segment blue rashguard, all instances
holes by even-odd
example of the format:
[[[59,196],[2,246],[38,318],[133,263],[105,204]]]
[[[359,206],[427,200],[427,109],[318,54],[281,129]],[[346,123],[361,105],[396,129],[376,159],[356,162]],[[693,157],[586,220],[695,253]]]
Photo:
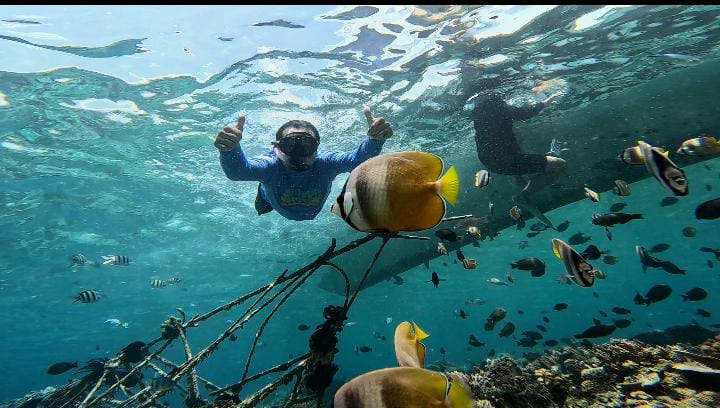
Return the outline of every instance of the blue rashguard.
[[[259,181],[264,197],[278,213],[291,220],[313,220],[321,210],[331,190],[332,182],[338,174],[351,171],[366,160],[379,154],[385,140],[366,138],[356,150],[347,152],[318,153],[317,158],[309,170],[298,172],[287,169],[273,151],[259,157],[247,159],[238,142],[234,150],[220,153],[220,162],[223,170],[228,178],[235,181]]]

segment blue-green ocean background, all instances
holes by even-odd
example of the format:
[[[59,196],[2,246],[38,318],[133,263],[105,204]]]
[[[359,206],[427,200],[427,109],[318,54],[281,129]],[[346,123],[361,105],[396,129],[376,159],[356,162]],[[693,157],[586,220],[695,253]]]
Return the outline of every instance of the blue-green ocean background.
[[[485,209],[488,197],[472,188],[474,172],[480,168],[465,105],[473,79],[502,78],[504,88],[525,97],[539,80],[564,79],[562,100],[538,118],[542,124],[589,120],[603,101],[629,98],[635,87],[671,89],[674,97],[620,109],[627,126],[660,110],[664,121],[683,116],[672,132],[662,127],[637,136],[653,142],[662,140],[673,153],[681,141],[705,132],[718,136],[717,77],[720,8],[712,6],[508,6],[454,7],[370,6],[164,7],[1,6],[0,15],[0,271],[0,401],[65,381],[72,373],[54,377],[45,372],[50,363],[112,356],[130,341],[155,339],[161,323],[180,306],[190,315],[202,313],[269,282],[285,269],[299,268],[323,251],[334,236],[341,245],[362,236],[326,210],[313,221],[291,222],[274,213],[257,218],[253,205],[257,183],[226,180],[212,143],[217,131],[244,112],[248,115],[242,144],[249,156],[266,152],[278,126],[294,117],[311,121],[320,129],[323,150],[353,150],[366,134],[363,105],[391,121],[396,133],[382,151],[425,150],[461,167],[462,200],[476,200]],[[664,208],[659,202],[669,195],[652,177],[631,184],[631,197],[617,197],[606,186],[594,186],[603,198],[599,204],[583,199],[546,213],[557,224],[567,219],[571,226],[563,232],[546,231],[527,239],[528,229],[505,228],[496,239],[463,248],[466,257],[478,259],[478,269],[469,271],[454,263],[454,254],[402,272],[403,286],[384,281],[362,291],[340,336],[336,385],[366,371],[396,365],[391,339],[397,322],[414,319],[428,334],[428,363],[443,360],[463,369],[485,360],[489,349],[519,357],[527,350],[481,327],[493,308],[503,306],[519,332],[546,325],[545,339],[569,338],[592,324],[592,318],[619,306],[632,309],[633,324],[612,334],[618,338],[695,321],[708,328],[720,322],[718,266],[720,262],[698,248],[720,246],[717,222],[695,220],[693,209],[720,192],[720,160],[685,159],[691,194]],[[320,271],[283,307],[281,315],[270,322],[251,368],[252,374],[305,352],[310,331],[298,331],[298,324],[319,325],[324,305],[342,303],[342,296],[319,287]],[[589,289],[560,284],[561,264],[552,256],[550,238],[566,239],[580,230],[620,260],[615,266],[594,261],[609,277]],[[239,379],[256,324],[249,324],[199,368],[200,374],[222,385]],[[550,134],[524,144],[546,147],[553,136],[570,142],[571,150],[563,155],[572,171],[602,171],[581,150],[584,140],[618,123],[592,123],[586,133]],[[658,255],[688,270],[687,275],[671,275],[653,268],[643,274],[634,245],[652,246],[665,241],[672,248]],[[621,200],[629,204],[623,211],[644,214],[645,219],[614,227],[612,242],[589,218]],[[493,276],[505,281],[510,262],[532,255],[547,262],[547,274],[540,279],[514,271],[515,284],[499,287],[486,282]],[[198,349],[216,337],[237,313],[226,313],[190,333],[191,344]],[[133,265],[68,268],[70,255],[80,253],[96,261],[104,255],[128,255]],[[672,297],[649,307],[633,305],[633,296],[660,282],[673,286]],[[85,289],[101,290],[104,296],[97,304],[72,303],[71,296]],[[710,293],[702,302],[683,302],[680,294],[699,285]],[[679,80],[698,81],[707,93],[700,96],[671,85]],[[151,289],[150,279],[182,277],[181,285]],[[417,242],[403,240],[382,256],[397,256]],[[470,333],[487,343],[486,348],[467,348]],[[437,289],[427,282],[432,269],[445,279]],[[628,178],[647,177],[643,167],[628,168]],[[182,350],[176,344],[166,355],[181,362]],[[330,198],[336,197],[346,177],[336,178]],[[104,323],[112,318],[128,323],[126,329]],[[354,353],[354,346],[372,346],[370,353]],[[695,237],[682,236],[687,226],[698,229]],[[696,315],[698,306],[713,314],[709,319]],[[293,24],[252,26],[281,19]],[[570,305],[564,312],[552,310],[560,301]],[[463,309],[469,318],[457,319],[455,309]],[[386,343],[375,338],[374,331],[388,337]],[[479,297],[483,305],[464,304]]]

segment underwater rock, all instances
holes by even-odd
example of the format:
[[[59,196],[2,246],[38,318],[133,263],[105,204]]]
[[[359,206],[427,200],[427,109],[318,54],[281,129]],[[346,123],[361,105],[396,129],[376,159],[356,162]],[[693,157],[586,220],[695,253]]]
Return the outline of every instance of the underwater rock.
[[[657,330],[650,332],[642,333],[631,337],[631,340],[637,340],[652,345],[668,345],[676,343],[680,343],[699,344],[710,337],[714,336],[715,332],[704,328],[699,325],[692,324],[688,325],[683,325],[673,326],[663,330]]]

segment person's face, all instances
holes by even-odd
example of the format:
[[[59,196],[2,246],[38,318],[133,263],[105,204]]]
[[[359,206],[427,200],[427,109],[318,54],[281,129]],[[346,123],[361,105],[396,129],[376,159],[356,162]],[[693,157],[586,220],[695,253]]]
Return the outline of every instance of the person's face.
[[[317,157],[317,152],[315,152],[309,156],[303,157],[299,163],[297,158],[290,159],[292,158],[284,153],[276,146],[274,150],[276,154],[286,168],[296,171],[303,171],[309,169],[315,161]],[[286,137],[288,134],[301,132],[312,134],[312,130],[300,127],[289,127],[283,131],[282,137]]]

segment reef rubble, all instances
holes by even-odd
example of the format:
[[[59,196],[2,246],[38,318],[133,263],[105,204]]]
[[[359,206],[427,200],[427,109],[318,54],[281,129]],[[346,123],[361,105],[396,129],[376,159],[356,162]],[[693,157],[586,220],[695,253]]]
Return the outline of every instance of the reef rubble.
[[[484,365],[476,367],[468,373],[453,370],[452,375],[462,380],[472,393],[476,407],[491,408],[530,408],[553,407],[583,408],[618,407],[720,407],[720,334],[699,345],[680,343],[669,345],[654,346],[636,340],[616,339],[604,344],[586,344],[550,351],[522,367],[510,357],[490,358]]]

